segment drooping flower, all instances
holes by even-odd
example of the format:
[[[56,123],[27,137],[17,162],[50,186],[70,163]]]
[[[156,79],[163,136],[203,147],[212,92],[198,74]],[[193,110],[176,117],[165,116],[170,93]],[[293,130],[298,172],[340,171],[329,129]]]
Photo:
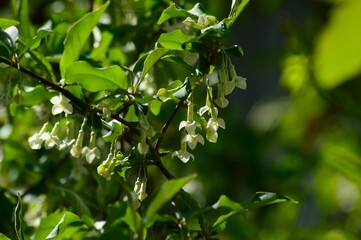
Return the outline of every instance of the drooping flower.
[[[54,126],[51,132],[46,132],[42,133],[40,137],[44,142],[44,146],[46,149],[50,149],[54,147],[55,146],[59,146],[61,145],[61,141],[57,135],[57,134],[60,124],[58,121]]]
[[[73,157],[78,158],[81,156],[82,152],[83,144],[84,134],[84,130],[87,119],[85,117],[83,121],[83,122],[79,131],[79,133],[74,145],[72,147],[70,151],[70,153]]]
[[[83,147],[82,151],[82,155],[85,156],[86,159],[89,164],[91,164],[94,160],[95,159],[100,159],[101,156],[100,153],[99,149],[95,146],[96,136],[95,132],[93,130],[90,135],[89,146],[87,146]]]
[[[185,128],[186,132],[191,134],[195,133],[196,128],[198,127],[200,128],[201,126],[199,122],[193,121],[181,121],[180,125],[179,126],[179,130],[182,130],[180,129]]]
[[[107,180],[110,180],[113,173],[109,167],[109,165],[113,160],[114,157],[112,152],[110,152],[107,157],[105,161],[100,165],[97,167],[97,171],[99,175],[103,177]]]
[[[146,192],[147,179],[146,177],[140,178],[138,177],[136,180],[134,188],[134,191],[139,201],[143,201],[148,195]]]
[[[218,134],[217,132],[219,127],[225,129],[225,123],[223,119],[221,118],[212,117],[208,120],[206,130],[206,137],[208,141],[213,143],[217,142]]]
[[[46,122],[38,133],[36,133],[29,138],[28,141],[31,148],[31,149],[36,150],[40,149],[44,141],[41,137],[41,135],[45,132],[48,125],[48,122]]]
[[[70,105],[70,100],[61,94],[58,95],[60,96],[55,96],[50,100],[53,105],[52,110],[52,114],[55,115],[59,114],[63,112],[67,114],[72,114],[73,112],[73,108],[71,104]]]
[[[81,129],[79,132],[79,134],[76,140],[74,145],[72,147],[70,151],[70,153],[73,157],[78,158],[81,156],[82,152],[82,147],[84,135],[84,131]]]
[[[194,155],[188,152],[187,150],[187,146],[186,142],[182,142],[181,145],[181,149],[177,151],[173,152],[172,157],[173,157],[177,156],[182,162],[186,163],[192,158],[194,161]]]
[[[86,146],[84,147],[83,147],[82,151],[82,155],[85,156],[86,159],[89,164],[91,164],[94,160],[95,159],[100,159],[101,156],[100,153],[99,149],[96,147],[91,148],[87,146]]]
[[[199,134],[188,134],[184,137],[183,141],[187,143],[190,149],[194,150],[197,144],[198,143],[202,143],[200,144],[204,145],[204,138]]]
[[[218,94],[217,99],[215,99],[215,102],[219,107],[224,108],[228,106],[229,102],[225,97],[225,95],[221,93],[222,94]]]

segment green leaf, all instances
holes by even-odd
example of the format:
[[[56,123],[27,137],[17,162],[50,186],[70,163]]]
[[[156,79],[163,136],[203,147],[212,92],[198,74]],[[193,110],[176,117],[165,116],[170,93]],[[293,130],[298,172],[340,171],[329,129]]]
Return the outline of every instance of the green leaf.
[[[171,180],[162,184],[159,190],[156,194],[156,195],[152,200],[149,205],[146,211],[144,222],[145,223],[145,227],[150,227],[153,222],[153,219],[158,211],[160,210],[162,206],[166,203],[179,191],[180,191],[183,186],[191,181],[196,178],[196,175],[192,175],[188,177]]]
[[[196,68],[192,66],[189,62],[184,59],[183,57],[175,55],[167,55],[161,58],[161,59],[178,65],[179,66],[183,67],[193,74],[196,74],[197,72]]]
[[[150,104],[150,110],[156,117],[160,112],[162,104],[162,101],[160,101],[155,99],[151,101]]]
[[[122,134],[123,130],[123,126],[118,121],[114,120],[107,124],[108,125],[110,124],[110,131],[104,135],[102,137],[104,141],[108,142],[112,142],[118,137]]]
[[[0,240],[12,240],[3,234],[1,233],[0,233]]]
[[[79,62],[72,63],[67,69],[65,76],[65,82],[68,84],[77,83],[83,88],[91,92],[95,92],[105,90],[113,91],[119,88],[126,89],[128,88],[128,81],[125,73],[120,67],[115,65],[110,67],[102,68],[96,68],[92,66],[88,63],[84,61],[77,61]]]
[[[245,211],[244,207],[240,204],[229,199],[227,196],[223,195],[222,195],[216,203],[212,205],[212,208],[217,210],[223,208],[230,209],[231,211],[228,210],[226,213],[218,217],[216,221],[213,223],[213,227],[218,227],[223,228],[222,224],[226,222],[228,219],[236,214],[240,214],[245,212]]]
[[[125,118],[123,119],[129,122],[138,122],[139,120],[139,119],[137,115],[136,110],[134,105],[130,105],[127,112]]]
[[[237,211],[244,211],[244,209],[242,205],[229,199],[227,196],[223,195],[222,195],[216,203],[212,205],[212,208],[217,209],[226,207],[227,208]]]
[[[126,209],[125,215],[123,217],[118,220],[121,222],[122,222],[126,223],[133,232],[137,232],[141,223],[141,217],[138,212],[134,209],[134,206],[132,206],[129,204]]]
[[[100,17],[104,12],[110,3],[108,0],[104,5],[92,12],[85,15],[75,23],[70,29],[64,41],[64,51],[60,62],[60,66],[61,76],[64,77],[68,66],[72,63],[77,60],[79,56],[81,51],[93,29],[96,25]]]
[[[75,232],[79,232],[83,227],[84,229],[84,224],[82,220],[78,216],[73,213],[68,211],[64,212],[59,212],[52,214],[41,220],[40,226],[36,229],[35,236],[34,240],[53,239],[70,239]]]
[[[23,240],[24,238],[23,232],[22,215],[22,200],[20,195],[18,192],[17,198],[18,196],[18,201],[15,208],[14,215],[15,229],[16,235],[18,239],[19,240]]]
[[[194,36],[184,33],[181,29],[178,29],[171,32],[161,34],[157,42],[163,47],[168,49],[177,50],[183,50],[182,44],[194,37]]]
[[[147,57],[145,59],[142,72],[140,77],[140,81],[141,81],[155,63],[163,56],[168,52],[169,52],[169,49],[162,48],[158,48],[148,53]]]
[[[25,48],[26,49],[30,49],[32,50],[38,47],[39,47],[40,44],[42,39],[45,38],[50,35],[55,33],[51,30],[51,23],[49,20],[47,23],[40,28],[39,28],[35,37],[28,42]]]
[[[298,203],[298,201],[296,201],[286,196],[277,193],[267,192],[258,192],[252,196],[247,202],[243,204],[244,208],[248,211],[267,205],[277,203],[283,202],[287,202]]]
[[[20,32],[22,37],[26,39],[30,39],[33,35],[33,27],[30,20],[29,11],[29,0],[21,0],[18,9],[18,13],[17,19],[21,20],[19,26],[19,32]]]
[[[314,57],[315,73],[317,83],[323,88],[328,90],[334,88],[360,74],[361,72],[361,56],[359,53],[361,50],[361,34],[358,33],[361,25],[361,1],[345,1],[338,5],[338,6],[332,14],[329,22],[318,38],[316,44]]]
[[[241,12],[242,12],[244,8],[247,4],[250,1],[248,0],[232,0],[232,4],[230,14],[228,19],[231,21],[226,22],[227,28],[230,28],[238,17]]]
[[[160,24],[161,24],[168,20],[172,18],[181,17],[186,17],[190,16],[194,17],[194,15],[185,10],[173,3],[167,8],[163,11],[157,23]]]
[[[38,104],[43,101],[48,95],[50,98],[51,94],[41,85],[38,85],[34,88],[28,89],[24,89],[27,91],[23,91],[22,94],[23,99],[22,104],[23,105],[28,106],[32,106]]]
[[[19,22],[15,20],[0,18],[0,27],[1,29],[5,29],[11,26],[15,26],[19,24],[21,22]]]
[[[234,45],[232,46],[225,49],[225,50],[227,54],[231,54],[238,57],[242,57],[244,54],[243,50],[240,46],[236,45]]]
[[[44,73],[46,73],[51,80],[55,81],[56,79],[55,75],[54,74],[53,69],[51,65],[45,56],[41,53],[35,50],[29,50],[28,52],[31,56],[34,61],[38,64],[38,67],[42,69]]]
[[[6,32],[0,29],[0,47],[1,45],[5,47],[11,55],[15,53],[16,49],[16,45],[13,41],[10,35]]]

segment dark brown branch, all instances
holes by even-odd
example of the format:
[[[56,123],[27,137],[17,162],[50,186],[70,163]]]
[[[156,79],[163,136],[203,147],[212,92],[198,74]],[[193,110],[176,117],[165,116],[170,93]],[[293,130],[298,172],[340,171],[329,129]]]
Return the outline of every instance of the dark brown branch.
[[[166,123],[163,126],[161,132],[161,134],[157,141],[155,148],[155,149],[158,153],[161,144],[164,138],[165,134],[174,118],[180,109],[180,108],[184,106],[184,101],[180,101],[182,102],[179,102],[175,109],[173,111]]]

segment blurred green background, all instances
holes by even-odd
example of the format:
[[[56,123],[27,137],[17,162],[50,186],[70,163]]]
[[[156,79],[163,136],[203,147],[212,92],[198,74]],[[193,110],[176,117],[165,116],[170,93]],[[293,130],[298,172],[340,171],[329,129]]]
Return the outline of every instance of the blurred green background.
[[[361,157],[361,0],[253,0],[248,4],[227,40],[230,45],[239,44],[245,52],[244,58],[234,59],[239,75],[247,78],[248,87],[246,91],[235,91],[230,97],[230,106],[219,112],[226,122],[226,129],[221,131],[217,144],[206,143],[204,147],[197,148],[195,161],[185,164],[169,159],[164,163],[179,175],[198,171],[198,181],[187,188],[204,204],[213,204],[221,194],[227,194],[233,201],[243,202],[257,191],[279,192],[298,200],[299,204],[282,204],[265,207],[243,216],[238,216],[228,223],[226,231],[221,235],[220,239],[258,239],[263,240],[303,239],[346,240],[361,239],[361,201],[360,197]],[[33,9],[31,16],[35,24],[41,24],[47,20],[47,5],[55,1],[32,0]],[[221,19],[227,15],[231,1],[201,1],[208,11]],[[0,1],[0,17],[10,17],[10,1]],[[9,203],[0,203],[0,222],[5,220],[2,216],[9,216],[10,209],[4,206]]]

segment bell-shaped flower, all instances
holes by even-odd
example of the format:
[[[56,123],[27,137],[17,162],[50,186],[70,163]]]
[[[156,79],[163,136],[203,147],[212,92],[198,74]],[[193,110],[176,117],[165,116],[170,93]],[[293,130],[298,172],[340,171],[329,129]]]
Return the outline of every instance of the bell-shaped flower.
[[[180,126],[179,124],[179,129],[180,131],[183,127],[188,132],[186,133],[193,134],[194,134],[197,127],[201,128],[201,126],[199,122],[193,121],[192,122],[188,121],[181,121]]]
[[[61,145],[61,141],[57,135],[57,134],[60,124],[58,121],[54,126],[51,132],[52,133],[46,132],[44,132],[40,137],[44,142],[44,146],[46,149],[50,149],[54,147],[55,146],[59,146]]]
[[[239,88],[245,90],[247,87],[246,78],[244,78],[240,76],[238,76],[235,70],[235,69],[234,65],[231,65],[229,69],[230,74],[232,79],[231,82],[233,82],[234,85]]]
[[[31,148],[31,149],[36,150],[40,149],[44,141],[45,140],[41,138],[42,134],[45,132],[48,125],[48,122],[46,122],[43,126],[39,132],[40,133],[36,133],[29,138],[28,141]]]
[[[181,147],[181,149],[177,151],[173,152],[172,157],[173,157],[177,156],[182,162],[187,163],[191,158],[194,159],[194,158],[193,154],[189,153],[187,150],[187,146],[186,142],[182,142]]]
[[[91,148],[87,146],[83,147],[82,151],[82,155],[85,156],[86,159],[89,164],[91,164],[94,160],[95,159],[100,159],[101,155],[99,149],[96,147]]]
[[[106,160],[100,165],[97,167],[97,171],[99,175],[103,177],[107,180],[110,180],[113,173],[111,169],[110,168],[111,162],[112,162],[114,157],[113,154],[114,153],[109,153]]]
[[[223,128],[224,130],[225,126],[225,123],[223,119],[221,118],[215,118],[211,117],[208,121],[206,129],[206,137],[209,142],[216,143],[218,138],[218,134],[217,132],[219,127]]]
[[[80,157],[82,153],[83,145],[84,131],[81,129],[77,138],[74,145],[72,147],[70,151],[70,153],[73,157],[78,158]]]
[[[53,105],[52,110],[52,114],[55,115],[59,114],[63,112],[67,114],[72,114],[73,112],[73,108],[70,102],[70,100],[61,94],[59,96],[55,96],[50,100]]]
[[[225,97],[225,95],[223,94],[219,94],[217,97],[217,99],[215,99],[215,102],[219,107],[224,108],[228,106],[229,102]]]
[[[202,136],[199,134],[188,134],[184,137],[183,141],[187,143],[190,149],[195,149],[195,146],[196,148],[197,143],[202,143],[200,144],[204,145],[204,140],[203,136]]]
[[[89,146],[87,146],[83,147],[82,151],[82,155],[85,156],[86,159],[89,164],[91,164],[94,160],[95,159],[100,159],[101,155],[99,149],[95,146],[96,142],[96,135],[94,131],[92,131],[90,135]]]
[[[114,168],[119,165],[121,164],[121,160],[117,159],[112,150],[112,148],[110,152],[108,155],[106,160],[101,163],[102,164],[98,166],[97,169],[98,174],[103,177],[107,180],[110,180],[114,172]]]
[[[247,85],[246,78],[240,77],[242,76],[237,76],[237,77],[233,79],[235,86],[241,89],[245,90],[247,87]]]
[[[141,179],[138,177],[135,183],[134,189],[135,195],[136,193],[137,198],[139,201],[143,201],[148,195],[146,192],[147,178],[145,177],[141,178]]]
[[[225,121],[221,118],[212,117],[208,120],[207,125],[207,130],[211,130],[212,131],[217,132],[218,128],[220,127],[224,129],[225,129]]]

